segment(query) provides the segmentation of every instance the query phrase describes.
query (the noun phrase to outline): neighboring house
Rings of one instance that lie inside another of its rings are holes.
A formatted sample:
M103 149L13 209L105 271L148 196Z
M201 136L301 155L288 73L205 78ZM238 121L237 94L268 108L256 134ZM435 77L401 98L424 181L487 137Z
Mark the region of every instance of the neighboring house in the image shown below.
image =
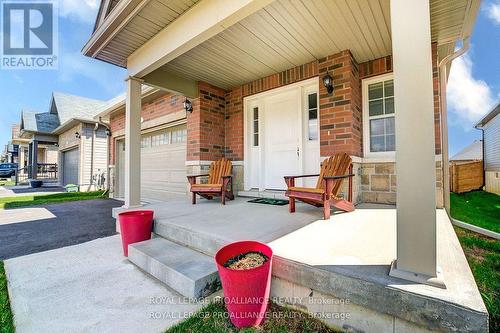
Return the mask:
M20 137L20 124L13 124L12 127L11 143L17 147L17 159L14 163L18 163L18 168L23 170L23 171L27 170L28 160L27 161L28 155L28 147L29 141L28 139L24 139Z
M19 174L26 174L28 178L38 178L39 171L40 167L47 165L51 165L51 169L55 170L58 158L57 137L51 133L58 123L57 115L46 113L39 113L28 110L22 110L19 131L19 138L24 140L23 151L23 163L19 165ZM50 178L55 178L57 173L51 173Z
M4 151L2 154L1 162L9 163L13 163L17 164L18 169L21 174L24 175L27 173L27 158L28 140L20 137L19 134L20 124L13 124L11 128L11 139L5 147ZM42 158L46 156L46 153L42 150L40 154ZM42 147L39 148L43 149Z
M500 114L500 103L499 103L475 125L476 128L482 130L484 146L484 161L485 183L485 190L493 193L500 194Z
M58 164L58 180L62 185L73 184L80 185L81 190L87 190L92 182L91 177L102 173L106 174L108 143L106 124L92 119L106 102L72 95L54 92L52 96L48 112L39 113L24 111L22 113L20 128L20 137L28 140L28 166L31 178L36 178L40 168L40 164ZM37 149L39 153L33 158L33 149Z
M51 132L58 136L59 156L59 180L62 185L73 184L79 185L81 190L87 190L99 174L103 173L107 176L107 158L108 146L107 125L93 119L100 109L106 102L98 100L54 92L50 107L50 113L57 114L59 121L59 125Z
M184 158L184 166L177 177L206 171L212 161L225 157L233 161L234 189L242 196L265 196L285 189L284 176L318 173L321 160L336 153L347 152L354 161L354 197L356 202L397 203L397 244L393 244L396 258L391 267L377 266L371 268L411 282L400 282L409 287L416 282L442 287L444 282L437 264L437 242L436 207L442 207L448 192L443 187L443 175L447 175L447 139L446 110L443 106L450 57L455 54L456 42L463 41L464 51L479 9L478 0L432 1L394 0L362 1L217 0L137 1L117 1L102 1L94 32L83 49L83 54L127 69L127 91L119 110L102 113L109 116L113 132L112 164L124 162L124 166L114 166L124 178L117 181L124 198L124 208L137 208L153 188L177 181L164 178L169 166L165 161L151 161L167 153L158 148L167 145L174 135L168 126L186 124L185 155L169 159L176 164ZM166 93L149 101L145 97L143 85L160 89ZM405 307L404 295L390 304L395 308ZM155 195L166 198L177 189L156 191ZM392 320L393 331L403 331L405 327ZM310 279L321 285L322 274ZM179 105L186 103L185 120ZM379 237L383 243L383 236L366 233L366 237ZM383 282L376 288L391 289ZM301 290L313 290L303 287L308 281L302 281ZM185 135L180 126L176 136ZM152 155L145 159L148 149L152 149ZM353 291L345 286L346 296Z
M450 162L461 162L480 161L484 158L482 157L483 153L482 148L483 150L482 140L475 140L473 143L466 147L461 150L454 155L450 158Z

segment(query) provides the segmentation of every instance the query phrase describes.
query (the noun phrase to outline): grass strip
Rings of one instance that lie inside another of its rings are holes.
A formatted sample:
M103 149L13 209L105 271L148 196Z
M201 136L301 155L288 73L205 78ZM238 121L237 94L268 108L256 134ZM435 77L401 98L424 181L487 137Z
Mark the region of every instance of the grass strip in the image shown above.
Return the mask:
M223 301L215 301L202 309L196 314L175 326L171 327L166 333L184 333L188 332L197 333L233 333L237 332L246 333L260 332L281 333L296 332L313 333L331 333L338 332L329 327L324 323L302 311L280 306L272 302L268 311L269 316L264 322L262 326L257 328L250 328L238 330L230 321Z
M32 206L37 205L42 205L66 202L72 201L85 200L99 199L108 197L103 191L96 191L94 192L71 192L48 194L47 195L23 196L0 198L0 208L8 209Z
M461 221L467 223L499 233L500 233L500 196L495 194L483 191L473 191L465 193L459 194L452 193L450 194L451 198L451 216L456 219Z
M7 279L5 274L4 265L3 261L0 261L0 333L12 333L15 331L13 321L13 316L11 311L8 293L7 286Z

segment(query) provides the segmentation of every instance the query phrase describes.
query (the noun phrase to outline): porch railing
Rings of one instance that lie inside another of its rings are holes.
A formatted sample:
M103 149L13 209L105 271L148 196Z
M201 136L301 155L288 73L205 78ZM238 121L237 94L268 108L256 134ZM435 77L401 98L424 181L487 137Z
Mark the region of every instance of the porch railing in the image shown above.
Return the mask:
M21 184L28 183L30 178L34 178L42 180L45 179L57 179L58 171L58 165L55 163L37 163L37 172L36 177L30 176L30 166L18 169L16 171L15 179L16 185Z

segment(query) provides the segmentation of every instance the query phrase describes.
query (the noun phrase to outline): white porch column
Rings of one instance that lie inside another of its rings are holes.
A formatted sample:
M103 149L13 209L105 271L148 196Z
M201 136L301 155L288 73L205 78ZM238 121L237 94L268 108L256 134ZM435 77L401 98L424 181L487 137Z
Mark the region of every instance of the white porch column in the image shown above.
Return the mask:
M141 182L140 178L141 168L140 158L141 150L141 89L143 81L134 77L128 77L126 80L126 110L125 114L126 118L125 123L125 189L124 193L125 199L124 208L131 208L141 206L140 196L141 198L140 186Z
M438 276L436 257L436 201L435 186L436 182L435 159L432 62L429 1L399 0L391 0L391 20L394 78L396 142L397 206L397 258L392 266L390 275L413 281L444 287L444 283Z

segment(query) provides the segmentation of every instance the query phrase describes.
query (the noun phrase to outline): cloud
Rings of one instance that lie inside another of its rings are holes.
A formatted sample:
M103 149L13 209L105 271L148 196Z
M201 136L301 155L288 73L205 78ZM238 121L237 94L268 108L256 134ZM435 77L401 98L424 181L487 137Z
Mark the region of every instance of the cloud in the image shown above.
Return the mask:
M87 23L93 23L95 20L99 6L99 0L61 0L59 3L59 16L72 20Z
M473 77L472 71L473 63L467 54L453 61L447 87L447 97L448 109L451 114L450 121L461 125L467 131L472 130L474 124L487 112L492 108L495 101L491 89L485 81Z
M123 73L117 68L108 64L83 56L80 52L67 50L60 53L59 64L58 79L63 82L75 82L83 77L94 82L94 84L102 87L106 91L113 94L124 90L124 80L125 74Z
M486 4L485 10L487 14L487 15L495 24L500 25L500 2L496 3L491 3L487 5Z

